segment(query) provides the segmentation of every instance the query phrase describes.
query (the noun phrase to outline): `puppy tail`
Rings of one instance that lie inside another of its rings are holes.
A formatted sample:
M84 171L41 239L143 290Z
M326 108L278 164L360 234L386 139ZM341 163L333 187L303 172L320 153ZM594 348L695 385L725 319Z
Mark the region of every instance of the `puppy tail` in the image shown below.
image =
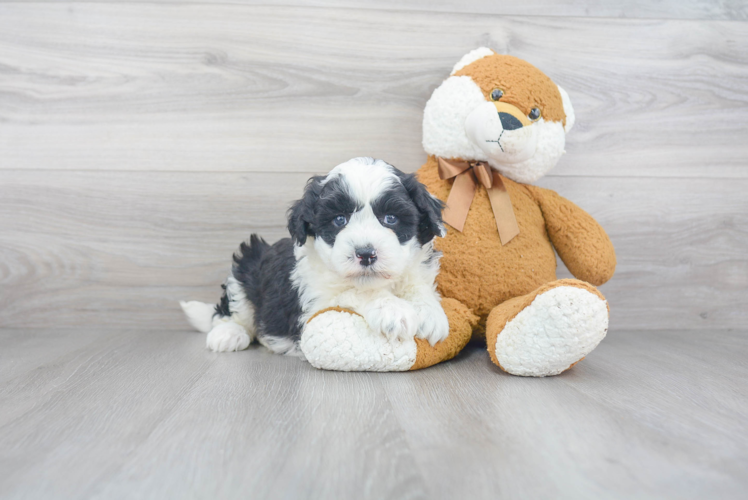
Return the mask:
M262 258L270 246L266 241L253 233L247 242L242 243L233 258L232 274L222 286L223 293L218 304L213 305L197 301L180 301L180 305L191 325L200 332L207 333L224 318L231 318L243 327L252 335L254 327L254 305L262 299L259 295L259 270Z
M259 271L263 255L270 249L270 245L262 238L255 234L252 234L247 242L242 243L233 258L232 276L239 282L243 284L247 299L253 304L260 304L262 300L260 293L260 284Z
M180 301L180 305L190 323L194 328L203 333L207 333L213 328L213 319L216 312L216 307L213 305L197 301Z

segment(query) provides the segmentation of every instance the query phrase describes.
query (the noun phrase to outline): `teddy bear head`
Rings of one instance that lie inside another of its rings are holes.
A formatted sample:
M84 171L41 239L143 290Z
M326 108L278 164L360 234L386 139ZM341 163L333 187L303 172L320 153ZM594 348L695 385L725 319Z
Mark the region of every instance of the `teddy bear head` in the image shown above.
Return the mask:
M564 151L565 135L574 124L574 114L568 94L543 73L527 62L512 56L496 54L493 50L483 47L466 54L455 66L450 75L433 93L425 107L423 123L423 146L428 154L450 159L486 162L505 176L518 182L534 182L555 166Z

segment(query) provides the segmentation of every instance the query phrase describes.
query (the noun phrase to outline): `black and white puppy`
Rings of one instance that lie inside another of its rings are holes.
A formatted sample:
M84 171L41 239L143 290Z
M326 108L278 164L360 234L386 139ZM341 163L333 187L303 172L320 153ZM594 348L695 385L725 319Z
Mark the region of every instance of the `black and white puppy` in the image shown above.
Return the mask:
M288 226L291 237L270 245L253 233L233 257L232 275L226 281L220 302L215 306L199 302L180 302L192 326L208 334L207 347L215 351L231 351L245 349L255 339L276 353L300 355L299 342L304 325L313 314L328 307L339 306L359 312L374 332L381 332L390 339L424 338L433 344L447 337L449 326L435 288L440 254L433 249L433 239L444 234L441 216L442 203L426 191L413 174L405 174L382 160L355 158L336 167L325 176L311 177L302 196L289 211Z

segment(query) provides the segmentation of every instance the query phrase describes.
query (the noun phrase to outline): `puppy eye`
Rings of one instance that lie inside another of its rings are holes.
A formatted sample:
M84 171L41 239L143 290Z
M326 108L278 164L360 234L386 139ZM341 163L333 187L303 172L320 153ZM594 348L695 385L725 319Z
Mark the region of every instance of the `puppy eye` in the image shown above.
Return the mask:
M497 101L501 99L502 96L503 98L504 93L502 90L497 88L497 89L492 90L490 97L492 101Z
M385 215L384 218L384 223L389 225L393 225L397 223L398 222L398 218L396 216L392 215Z
M348 221L346 217L342 215L338 215L332 222L334 226L338 227L342 227L346 225Z
M536 108L532 108L528 116L530 120L534 121L538 120L541 116L541 111L539 108L535 107Z

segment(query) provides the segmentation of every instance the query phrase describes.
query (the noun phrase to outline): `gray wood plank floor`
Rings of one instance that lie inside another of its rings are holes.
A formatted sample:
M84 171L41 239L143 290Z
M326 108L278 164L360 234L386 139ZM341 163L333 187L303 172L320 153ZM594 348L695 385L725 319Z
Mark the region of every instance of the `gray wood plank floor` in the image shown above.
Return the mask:
M185 331L80 329L0 330L0 497L8 498L614 498L746 498L748 458L748 332L680 331L657 332L615 331L581 364L557 378L525 379L499 373L481 346L471 346L452 362L408 375L322 372L297 359L271 355L261 347L224 355L204 350L204 336Z

